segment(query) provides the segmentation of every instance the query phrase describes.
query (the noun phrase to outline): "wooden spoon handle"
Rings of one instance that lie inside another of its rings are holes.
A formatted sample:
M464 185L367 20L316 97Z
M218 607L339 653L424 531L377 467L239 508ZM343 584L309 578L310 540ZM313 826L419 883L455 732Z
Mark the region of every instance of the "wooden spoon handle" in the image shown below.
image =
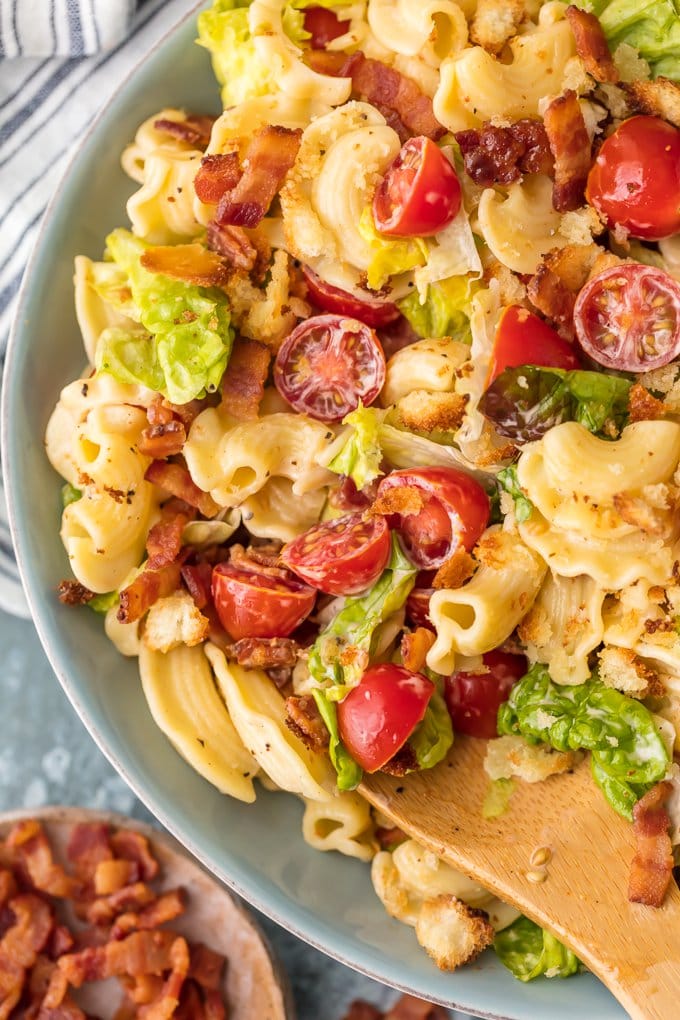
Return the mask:
M660 910L627 902L630 865L636 849L632 826L612 810L593 781L587 761L570 774L557 776L538 784L517 783L507 813L498 819L485 819L481 811L488 784L483 768L485 742L459 737L449 759L433 770L399 779L381 774L367 777L360 791L408 835L557 935L607 986L635 1020L676 1020L680 1015L680 891L674 883ZM542 846L551 851L544 881L537 881L531 855Z

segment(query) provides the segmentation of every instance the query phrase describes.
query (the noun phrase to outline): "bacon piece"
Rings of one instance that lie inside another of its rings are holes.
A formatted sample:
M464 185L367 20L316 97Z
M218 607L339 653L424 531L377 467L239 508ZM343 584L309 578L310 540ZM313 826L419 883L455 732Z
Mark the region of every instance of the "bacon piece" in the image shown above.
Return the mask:
M232 225L247 227L255 227L267 213L273 199L278 192L288 172L294 164L299 148L302 133L301 129L291 129L276 125L265 125L248 139L242 154L241 168L243 172L236 186L225 192L219 200L214 220L219 226Z
M266 669L271 668L291 667L296 664L298 657L299 645L293 640L289 638L244 638L232 644L227 653L227 658L246 668Z
M164 563L156 567L147 565L131 584L120 592L120 603L116 618L122 623L131 623L141 619L158 599L171 595L181 587L181 561L178 559L173 561Z
M88 905L85 916L89 923L99 926L106 926L112 923L114 919L125 912L129 912L134 909L138 911L155 901L155 894L147 883L140 881L136 881L106 896L99 896Z
M55 960L60 956L72 949L75 943L72 933L65 925L58 924L53 927L50 937L47 949L48 954L51 959Z
M178 888L164 893L138 912L128 912L120 915L116 920L111 930L112 939L118 939L135 930L151 930L174 919L182 914L184 910L184 891Z
M556 325L562 334L570 338L574 337L573 312L577 295L586 282L602 250L595 244L583 245L569 245L550 252L544 256L536 273L528 282L528 295L534 306Z
M217 118L205 115L190 115L180 122L171 119L159 118L154 123L154 128L165 133L203 149L209 144L212 128Z
M45 901L33 894L21 894L12 898L9 904L13 917L13 923L0 940L0 1017L7 1018L21 996L25 969L32 967L48 939L53 923L52 910Z
M226 1020L227 1014L220 992L216 990L209 990L204 993L204 1002L205 1020Z
M67 856L74 866L77 875L81 882L94 882L97 867L101 862L112 860L113 854L109 840L109 826L103 823L82 823L74 826L71 831L67 847Z
M381 849L388 850L403 842L408 838L404 832L399 828L395 826L387 828L378 826L375 830L375 836Z
M294 575L281 565L279 555L280 547L275 547L271 545L256 547L251 546L246 550L240 543L236 543L229 548L230 563L241 569L252 570L268 576L289 579Z
M597 17L571 4L566 10L565 14L574 35L577 53L583 62L586 70L595 80L601 83L607 82L614 83L618 82L620 75L615 65L603 30Z
M94 891L97 896L108 896L137 881L139 872L138 863L128 860L104 860L97 865L94 877Z
M384 1013L376 1007L364 1000L355 1000L350 1004L349 1011L345 1016L343 1020L384 1020Z
M111 941L102 946L89 947L74 954L67 954L59 959L58 966L62 969L71 985L77 988L87 981L103 980L113 976L155 974L161 975L171 967L170 950L176 939L176 934L170 931L162 930L153 932L146 931L136 932L119 941Z
M542 121L524 117L508 127L498 127L486 121L478 131L473 129L457 132L455 136L462 152L465 171L476 184L487 187L497 184L508 184L518 180L523 173L540 173L551 175L553 171L553 159L547 134Z
M380 61L366 57L360 50L340 60L334 60L335 54L330 54L326 51L312 51L307 56L311 67L320 73L335 76L351 78L353 91L376 107L390 123L390 115L395 115L411 135L424 135L434 140L438 139L447 131L435 117L431 98L423 93L416 82Z
M79 582L74 580L61 580L57 587L57 593L59 601L63 604L68 605L83 605L88 603L96 594L87 588Z
M301 739L308 748L315 751L321 751L328 747L329 741L329 735L312 694L287 697L285 704L287 716L285 720L286 726Z
M217 204L224 195L236 187L242 175L238 152L234 151L229 153L205 155L201 161L201 165L194 180L194 187L196 194L200 201L206 204Z
M170 1020L175 1014L175 1010L179 1004L182 988L189 969L189 949L185 939L177 936L170 949L170 956L171 971L166 979L156 1002L141 1007L138 1011L138 1020Z
M242 421L251 421L256 419L262 398L271 360L271 351L264 345L252 339L240 338L235 341L221 385L222 395L222 407L232 416Z
M257 259L258 251L242 227L218 224L214 220L208 223L206 240L209 248L223 256L234 268L248 272L252 271Z
M181 576L197 608L201 610L210 604L211 596L212 566L208 563L204 562L199 564L184 565L181 569Z
M159 245L146 248L140 259L141 265L150 272L157 273L203 287L219 287L226 283L230 274L229 267L221 255L197 242L174 245ZM195 320L195 314L187 311L182 321L190 322Z
M663 419L668 413L668 409L664 403L655 397L641 384L636 382L632 386L629 393L629 410L631 422Z
M0 908L4 906L9 898L16 894L17 890L16 881L11 871L3 868L0 872Z
M207 990L219 990L222 980L222 976L227 961L223 956L202 943L196 943L190 946L190 960L189 977L195 981L203 988Z
M147 882L152 880L158 875L159 869L158 863L151 853L148 839L140 833L129 829L122 828L115 831L111 837L111 845L117 857L135 862L138 867L141 878Z
M563 95L556 98L548 106L544 114L544 125L555 161L555 176L553 188L553 207L560 212L573 211L580 206L584 199L585 189L592 160L591 144L577 95L573 90L566 90Z
M138 445L139 452L146 456L161 460L181 453L186 441L186 430L183 423L174 419L167 423L151 425L142 431Z
M203 1003L197 987L191 980L187 979L184 984L179 1006L175 1015L177 1020L206 1020L206 1016Z
M367 509L376 497L378 481L377 479L363 490L358 490L352 478L342 475L339 486L329 494L329 503L333 508L348 511L355 511Z
M447 1020L448 1012L444 1008L409 995L403 995L385 1016L385 1020Z
M408 669L414 672L420 672L424 667L427 654L435 641L435 636L431 629L418 626L413 632L404 634L401 641L401 650L403 665Z
M172 495L184 501L197 509L204 517L211 518L215 517L221 509L209 494L200 489L193 481L187 469L179 464L159 460L155 460L150 464L145 473L145 479L157 485Z
M629 901L642 903L654 907L661 907L672 877L674 861L670 836L670 818L664 805L672 790L672 784L666 780L658 783L638 801L633 810L633 827L637 842L637 850L631 866L628 895Z
M79 889L79 883L65 872L61 866L54 861L51 848L40 823L32 818L14 824L6 840L6 846L16 851L18 859L26 870L32 885L37 889L58 897L73 897Z

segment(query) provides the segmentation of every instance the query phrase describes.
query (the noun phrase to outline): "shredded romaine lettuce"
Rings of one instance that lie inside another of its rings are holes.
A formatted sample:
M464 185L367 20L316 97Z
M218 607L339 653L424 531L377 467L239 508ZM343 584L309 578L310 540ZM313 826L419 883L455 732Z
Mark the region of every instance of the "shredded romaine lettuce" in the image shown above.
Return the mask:
M654 77L661 75L674 80L680 80L680 14L676 0L576 0L579 6L597 15L613 52L619 44L625 43L635 48L650 65Z
M161 393L175 404L183 404L217 389L227 364L233 339L226 294L215 288L203 288L144 269L139 259L148 245L124 229L117 229L107 239L107 249L115 264L125 272L134 304L138 308L142 324L148 332L140 335L113 328L104 331L97 346L96 367L99 372L107 372L123 383L139 383Z
M391 277L425 265L428 257L428 246L424 239L416 237L410 238L393 238L377 233L371 209L368 205L363 211L358 224L359 233L370 248L373 254L367 270L367 282L370 289L378 292Z
M578 972L581 964L575 954L549 933L524 916L520 917L512 924L498 933L494 940L494 948L500 960L520 981L527 982L541 976L566 978Z
M69 483L66 483L62 488L61 493L62 507L65 508L70 504L79 500L82 496L82 491Z
M670 762L668 751L651 712L640 702L606 686L596 679L572 687L553 683L546 666L537 663L513 688L507 701L498 710L498 734L519 734L532 743L543 742L561 751L582 749L591 751L593 775L608 801L617 812L630 820L634 804L655 783L663 779Z
M363 770L352 758L340 739L338 725L336 704L329 699L326 691L320 688L313 688L312 693L320 714L329 734L329 755L334 768L337 774L337 785L339 790L346 791L355 789L361 781Z
M519 484L516 465L512 465L499 471L496 477L500 487L511 496L514 502L514 512L516 520L521 523L529 519L532 513L534 508L533 504L524 493Z
M110 608L118 602L119 598L119 593L115 590L111 592L98 594L88 601L87 607L100 614L106 614Z
M470 302L476 287L475 281L469 276L457 276L431 284L428 289L426 300L422 302L419 294L415 291L397 303L400 310L417 334L424 338L452 337L466 343L471 343L470 318Z
M428 769L433 767L443 759L452 745L454 740L453 730L450 716L443 697L439 692L435 691L428 704L425 715L408 740L408 745L414 752L420 769Z
M380 428L386 412L361 405L343 419L343 424L351 426L352 431L341 450L327 465L331 471L351 478L359 491L382 474L381 467L383 453L380 441Z

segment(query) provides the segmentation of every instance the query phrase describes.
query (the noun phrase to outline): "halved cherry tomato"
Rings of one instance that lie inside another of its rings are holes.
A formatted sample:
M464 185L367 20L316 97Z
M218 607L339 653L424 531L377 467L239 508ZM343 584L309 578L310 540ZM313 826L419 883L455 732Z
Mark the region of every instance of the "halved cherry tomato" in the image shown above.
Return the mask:
M358 685L353 688L337 708L339 732L342 741L352 757L366 772L374 772L380 769L401 749L423 718L435 688L434 684L421 674L393 664L383 664L369 668Z
M325 422L337 422L358 407L360 400L365 406L373 403L384 383L386 370L384 353L374 331L358 320L336 315L324 315L310 318L301 322L283 343L277 355L274 371L275 385L283 397L299 412Z
M287 567L308 583L324 593L336 595L352 595L364 590L376 581L387 565L390 553L390 534L383 517L366 518L360 513L352 513L339 518L318 524L285 546L281 552L281 558Z
M574 323L580 345L591 358L607 368L636 373L645 372L666 365L680 355L680 284L662 270L645 265L625 263L608 269L589 280L578 295L574 311Z
M486 383L487 387L507 368L528 365L563 368L568 370L581 368L581 362L574 346L560 337L558 333L536 315L521 306L513 305L504 309L497 326L488 375Z
M349 293L324 281L307 266L303 266L302 271L306 281L312 302L324 311L354 318L373 328L383 327L397 320L401 313L394 303L374 298L367 294L365 298L360 299Z
M267 573L236 567L229 563L221 563L214 566L212 578L212 594L217 613L222 625L233 640L249 637L285 637L292 633L312 610L316 597L316 591L294 578Z
M480 484L463 472L452 468L431 467L394 471L381 480L378 490L378 500L392 489L406 486L418 489L425 504L418 513L410 514L395 512L388 517L392 526L399 531L405 549L416 566L423 568L433 568L441 565L461 546L468 551L474 546L487 526L490 513L489 498Z
M525 657L495 650L483 655L483 664L489 671L483 673L457 672L445 680L445 698L455 731L475 737L490 739L498 736L497 727L498 708L508 699L511 688L527 673L528 665Z
M384 176L375 193L373 203L373 215L377 229L384 234L396 236L427 236L435 234L448 225L458 213L461 205L461 187L455 171L446 157L433 141L424 136L408 139Z
M344 34L350 29L350 20L341 21L334 11L327 8L311 6L304 11L304 29L311 34L310 46L313 50L324 49L327 43Z
M651 116L637 116L623 122L615 132L604 141L589 175L586 192L587 201L607 218L610 226L620 225L634 237L657 241L680 231L680 130L660 118Z

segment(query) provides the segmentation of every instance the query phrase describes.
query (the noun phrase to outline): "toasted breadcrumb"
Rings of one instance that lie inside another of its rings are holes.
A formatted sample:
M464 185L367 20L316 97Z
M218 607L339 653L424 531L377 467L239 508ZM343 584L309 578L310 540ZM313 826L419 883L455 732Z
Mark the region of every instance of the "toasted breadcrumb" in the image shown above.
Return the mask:
M632 697L639 699L649 696L664 696L665 687L658 673L643 661L630 649L606 646L599 653L599 678L606 686L614 688Z
M427 655L435 640L435 635L429 628L417 627L414 631L403 635L400 646L403 664L408 669L414 672L420 672L425 665Z
M623 88L632 108L635 112L660 117L676 126L680 126L680 85L669 79L661 76L652 81L644 81L636 80L625 83Z
M143 641L152 650L166 653L182 644L192 646L200 643L208 637L209 621L198 609L189 593L182 591L160 599L149 609L144 628Z
M573 769L582 756L577 752L572 751L564 752L557 751L546 745L530 745L520 736L509 735L489 741L484 764L485 770L492 780L516 777L530 783L540 782L550 777Z
M422 491L415 486L401 485L386 489L384 493L374 501L369 511L372 516L379 516L397 514L408 516L415 515L423 509L424 503Z
M454 431L459 428L464 418L467 401L467 396L458 393L440 392L432 392L416 389L400 400L397 406L397 413L400 421L407 429L430 432L435 430Z
M614 508L625 522L639 529L645 534L659 537L670 541L677 530L675 508L677 500L675 490L668 485L646 486L641 495L625 492L615 493L613 499Z
M664 402L655 397L643 386L637 381L631 388L629 395L629 403L630 417L632 422L647 420L657 420L665 417L668 412Z
M472 42L481 46L488 52L494 55L498 54L506 44L516 33L526 14L524 0L478 0L475 14L470 29L470 38Z
M431 586L436 589L455 589L461 587L475 572L477 565L475 560L460 546L454 554L438 569Z
M473 960L494 941L494 930L485 912L468 906L451 894L441 894L424 901L418 916L415 927L417 940L440 969L450 971Z
M260 342L276 351L284 337L292 331L298 319L308 316L311 310L307 303L290 294L289 259L286 251L276 250L271 267L271 276L264 292L253 285L247 274L233 273L225 287L230 303L234 324L243 336Z

